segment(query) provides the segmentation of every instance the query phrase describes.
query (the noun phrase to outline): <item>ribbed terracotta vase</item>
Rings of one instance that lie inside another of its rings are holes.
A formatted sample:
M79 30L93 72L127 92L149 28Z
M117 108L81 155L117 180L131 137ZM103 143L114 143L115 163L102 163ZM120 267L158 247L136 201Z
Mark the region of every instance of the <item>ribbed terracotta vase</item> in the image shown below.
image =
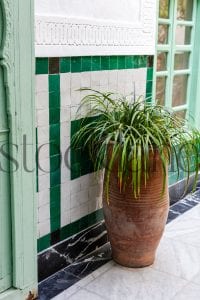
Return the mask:
M166 181L164 193L162 195L163 179L163 173L161 161L159 154L155 153L154 155L150 155L151 165L151 169L150 176L145 187L143 178L142 180L140 196L134 199L131 183L128 184L125 191L120 194L116 168L113 168L110 178L109 193L109 205L108 203L105 190L105 184L104 182L103 202L103 206L105 221L108 233L109 240L111 244L113 259L118 263L124 266L131 267L144 267L153 264L157 247L162 236L168 215L169 203L167 167L166 168Z

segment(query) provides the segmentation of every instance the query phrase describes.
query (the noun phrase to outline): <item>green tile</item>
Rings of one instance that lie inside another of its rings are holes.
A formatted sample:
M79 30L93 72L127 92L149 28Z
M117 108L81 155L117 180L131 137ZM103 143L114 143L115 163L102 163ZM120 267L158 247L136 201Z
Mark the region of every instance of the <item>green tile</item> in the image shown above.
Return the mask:
M89 227L88 220L88 215L83 217L79 220L79 231L81 231Z
M82 58L82 72L91 71L92 69L92 57L90 56L85 56L83 57Z
M147 81L152 81L153 79L153 68L148 68L147 71Z
M93 56L92 59L92 71L97 71L101 70L101 60L100 56Z
M60 232L60 236L61 240L63 240L71 236L71 224L69 224L69 225L62 227Z
M102 56L101 59L101 70L109 70L110 68L110 56Z
M118 69L125 69L125 56L118 56Z
M50 125L55 124L60 122L60 108L50 108L49 111L49 123L52 124Z
M134 68L138 68L139 66L139 57L138 56L134 56L133 58L133 62Z
M134 56L126 56L125 59L125 67L126 69L130 69L134 68Z
M71 156L71 164L74 165L76 163L81 161L81 149L75 149L71 147L71 154L70 152Z
M77 163L76 163L72 165L71 166L71 180L75 179L81 176L81 166L79 162Z
M53 232L59 229L60 229L60 216L56 216L55 218L51 218L51 232Z
M59 155L61 153L60 146L60 140L56 139L54 140L50 140L49 145L50 143L50 155L51 157L57 155Z
M71 60L71 71L72 73L77 72L81 72L82 70L82 57L72 57Z
M60 134L60 123L55 123L57 124L50 124L50 128L49 126L50 132L50 138L51 140L55 140L58 139L58 138Z
M83 120L84 119L81 119L77 120L72 120L71 123L71 137L80 129L81 123Z
M116 56L110 56L110 70L114 70L118 69L118 57Z
M61 160L61 156L59 153L58 155L50 156L50 168L51 172L56 172L54 171L60 170Z
M49 108L53 108L60 109L60 75L56 74L57 75L49 75Z
M61 181L61 173L60 175L61 171L60 168L58 169L57 170L50 173L50 183L51 187L53 187L59 185Z
M60 59L60 72L63 73L67 73L71 71L71 57L63 57L61 58Z
M89 156L88 153L86 157L86 154L84 157L84 154L82 157L80 166L81 170L81 176L94 172L94 166L91 160L89 160ZM84 158L85 157L85 160Z
M104 209L100 209L88 215L88 226L90 226L99 222L103 220L104 219L103 210Z
M51 232L53 232L60 228L60 208L61 210L60 203L60 185L56 185L58 186L51 187L50 190L50 213L51 219L50 217Z
M48 58L36 58L36 74L48 74Z
M52 219L59 218L60 216L60 202L55 198L53 198L51 202L51 217Z
M147 81L146 87L146 91L147 95L148 93L152 93L152 86L153 82L151 81Z
M37 242L37 246L38 252L40 252L50 247L50 234L47 235L46 235L43 237L39 238Z
M147 57L145 56L139 56L138 61L138 67L141 68L147 67Z

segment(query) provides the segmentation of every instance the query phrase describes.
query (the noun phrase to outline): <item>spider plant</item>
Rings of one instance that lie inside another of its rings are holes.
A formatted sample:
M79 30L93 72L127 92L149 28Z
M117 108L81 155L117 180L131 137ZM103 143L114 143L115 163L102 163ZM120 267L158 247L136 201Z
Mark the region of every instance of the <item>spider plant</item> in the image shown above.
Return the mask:
M105 180L108 201L109 182L112 169L117 165L117 173L120 191L124 190L127 184L131 182L134 196L136 199L140 194L141 182L147 183L151 170L149 166L150 153L158 152L162 162L163 180L163 192L165 188L166 171L172 152L176 161L178 177L180 169L180 153L184 158L182 161L186 169L187 177L189 180L191 166L194 167L196 182L198 174L199 158L198 146L200 139L200 132L194 128L189 127L188 122L177 117L173 111L157 104L150 104L141 97L137 99L133 99L112 93L105 93L90 89L80 89L90 93L83 98L79 110L86 106L88 111L84 116L80 128L73 137L72 142L72 147L88 147L91 158L94 163L95 170L102 170L106 165ZM192 154L194 158L193 163L191 159Z

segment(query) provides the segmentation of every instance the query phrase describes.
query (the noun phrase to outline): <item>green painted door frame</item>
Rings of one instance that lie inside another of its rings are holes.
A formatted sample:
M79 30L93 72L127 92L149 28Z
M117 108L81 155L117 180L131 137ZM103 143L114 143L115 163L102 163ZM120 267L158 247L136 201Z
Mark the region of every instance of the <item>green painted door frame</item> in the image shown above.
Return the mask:
M0 299L26 299L29 292L37 288L37 266L36 237L37 223L36 219L35 180L35 165L35 115L34 90L34 1L30 0L0 0L1 22L0 24L3 38L0 45L0 64L3 71L7 115L9 134L9 153L15 159L17 163L10 161L10 193L12 237L12 288L0 294ZM26 142L27 146L24 145L24 137L26 137Z

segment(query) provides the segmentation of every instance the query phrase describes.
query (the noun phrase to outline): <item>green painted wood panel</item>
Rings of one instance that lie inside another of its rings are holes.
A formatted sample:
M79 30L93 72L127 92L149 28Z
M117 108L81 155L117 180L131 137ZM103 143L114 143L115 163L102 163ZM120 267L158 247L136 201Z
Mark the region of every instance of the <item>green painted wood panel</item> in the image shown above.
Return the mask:
M0 66L0 292L4 291L10 287L12 283L12 272L11 265L12 267L11 242L11 218L10 211L11 213L10 202L10 189L9 166L9 161L6 157L6 153L8 153L8 129L6 109L6 104L5 106L6 99L4 89L4 81L2 68Z

